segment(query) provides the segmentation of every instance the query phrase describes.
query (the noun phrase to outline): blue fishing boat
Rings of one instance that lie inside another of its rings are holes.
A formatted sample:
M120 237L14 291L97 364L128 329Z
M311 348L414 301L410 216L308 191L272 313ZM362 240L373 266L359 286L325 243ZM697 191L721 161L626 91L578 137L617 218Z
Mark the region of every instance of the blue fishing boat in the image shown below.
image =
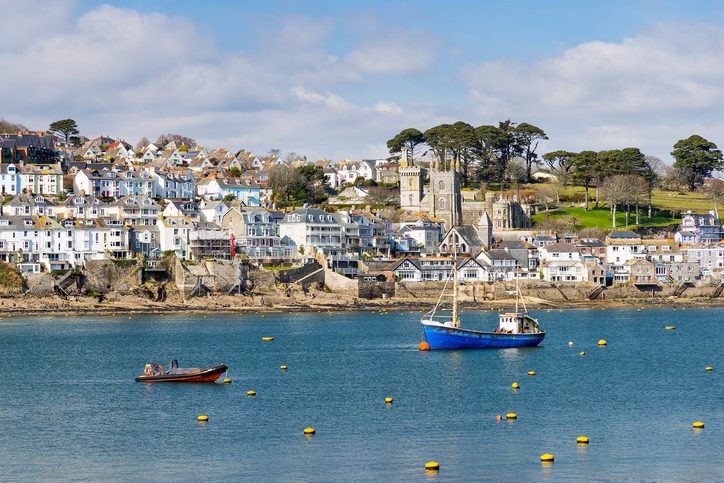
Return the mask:
M499 324L497 329L491 332L462 328L460 322L457 305L458 281L456 250L456 243L453 241L453 295L452 310L446 310L440 309L440 304L445 292L446 284L434 309L423 316L421 320L424 332L424 337L430 349L502 348L512 348L537 346L545 338L545 332L540 329L537 320L529 316L523 302L523 310L519 311L519 303L522 299L516 279L516 307L514 312L503 313L499 314Z

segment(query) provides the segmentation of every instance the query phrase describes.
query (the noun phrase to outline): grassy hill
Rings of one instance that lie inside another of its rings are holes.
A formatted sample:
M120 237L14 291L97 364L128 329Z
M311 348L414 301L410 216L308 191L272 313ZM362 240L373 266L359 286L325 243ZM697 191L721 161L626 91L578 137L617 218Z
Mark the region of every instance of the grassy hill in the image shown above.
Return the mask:
M586 212L583 208L577 207L566 207L546 212L540 212L533 216L533 222L540 223L549 220L566 222L573 228L574 224L576 229L591 228L598 228L604 230L610 230L612 227L612 218L608 208L590 209ZM644 215L640 217L641 226L661 227L679 223L679 220L671 217L669 211L655 211L650 219ZM617 228L621 228L625 227L625 212L617 212L616 221ZM629 219L629 227L633 226L635 222L635 216L632 212Z
M581 187L566 187L561 193L562 204L558 208L550 211L537 213L533 218L534 223L549 221L566 222L568 226L572 228L574 224L577 229L594 228L605 230L612 230L612 222L608 204L604 202L600 203L599 209L593 209L594 203L589 203L589 211L585 211L581 206L585 189ZM647 214L647 206L641 206L640 227L661 227L680 223L681 213L690 210L694 212L703 213L707 212L713 208L712 202L699 193L681 193L658 190L654 190L652 197L652 217L642 216ZM537 192L547 189L545 184L525 185L525 190ZM617 228L625 228L625 213L620 211L617 214ZM629 228L635 227L635 217L632 212L629 221ZM591 189L589 195L592 199L595 195L595 190Z

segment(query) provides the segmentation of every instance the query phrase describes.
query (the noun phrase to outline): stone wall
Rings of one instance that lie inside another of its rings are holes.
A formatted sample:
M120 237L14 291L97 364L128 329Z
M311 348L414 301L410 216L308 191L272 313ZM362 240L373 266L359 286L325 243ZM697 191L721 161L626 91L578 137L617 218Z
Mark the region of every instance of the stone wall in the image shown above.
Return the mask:
M123 263L116 263L111 260L91 260L86 262L83 272L83 287L86 291L109 292L114 292L118 294L131 294L136 292L142 285L142 274L143 266L139 261L133 260L124 260Z
M177 288L184 298L191 296L198 296L213 293L227 293L240 283L237 261L206 261L196 264L183 263L176 259L174 270L174 278Z
M332 270L325 268L323 272L324 278L324 283L332 292L344 292L357 294L358 290L358 280L348 278L335 272Z
M395 296L395 282L381 282L377 281L371 282L360 281L358 283L358 297L366 299L390 298Z

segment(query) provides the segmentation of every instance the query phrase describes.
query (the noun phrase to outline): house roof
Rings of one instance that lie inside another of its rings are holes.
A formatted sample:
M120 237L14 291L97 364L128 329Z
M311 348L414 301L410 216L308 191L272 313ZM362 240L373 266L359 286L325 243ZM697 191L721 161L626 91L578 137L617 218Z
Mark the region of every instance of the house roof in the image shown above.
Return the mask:
M613 231L608 234L607 238L616 240L627 239L640 239L640 235L632 231L625 230L623 231Z
M548 252L560 252L569 253L567 252L576 253L580 252L574 244L568 243L552 243L543 248Z

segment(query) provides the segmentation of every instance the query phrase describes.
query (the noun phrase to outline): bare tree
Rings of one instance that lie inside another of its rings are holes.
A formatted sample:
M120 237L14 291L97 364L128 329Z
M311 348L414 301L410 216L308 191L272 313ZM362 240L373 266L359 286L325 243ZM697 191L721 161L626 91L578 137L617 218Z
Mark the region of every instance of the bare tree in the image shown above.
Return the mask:
M135 150L139 150L151 144L149 139L148 138L144 136L139 140L135 146Z
M288 164L294 163L293 162L301 160L306 161L307 157L303 155L297 153L293 151L290 152L286 154L285 161Z
M616 228L616 216L618 204L622 203L628 197L628 186L626 185L627 181L627 175L613 175L604 180L601 186L601 190L605 200L609 202L612 219L612 228Z
M719 218L718 209L718 204L724 201L724 179L718 178L707 178L700 189L700 191L712 201L713 207L717 218Z
M187 136L178 134L167 133L159 136L155 144L161 149L172 141L176 142L177 145L183 144L188 147L192 147L197 145L196 140Z

